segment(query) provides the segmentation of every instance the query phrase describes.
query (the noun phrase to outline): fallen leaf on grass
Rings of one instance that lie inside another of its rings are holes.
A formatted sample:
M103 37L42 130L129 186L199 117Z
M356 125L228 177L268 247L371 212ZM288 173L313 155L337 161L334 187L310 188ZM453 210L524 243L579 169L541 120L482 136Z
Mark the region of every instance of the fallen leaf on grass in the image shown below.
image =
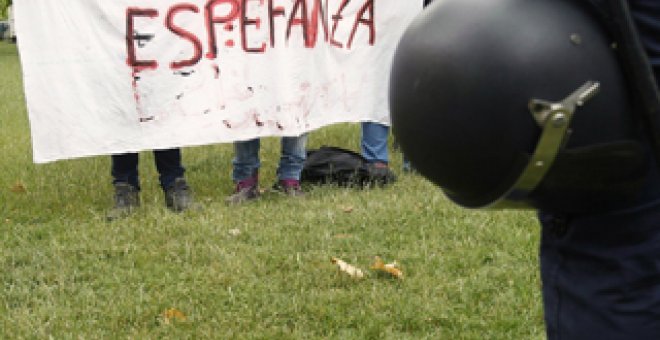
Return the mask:
M186 317L184 313L179 310L175 308L170 308L166 310L161 314L162 320L164 324L169 324L173 322L179 322L186 321Z
M10 188L11 192L16 193L25 193L27 192L26 188L22 182L18 181Z
M353 212L354 208L351 206L346 206L341 208L344 213L349 213Z
M349 264L342 260L334 257L332 257L331 262L336 265L339 269L339 271L344 273L354 278L362 278L364 277L364 273L358 268L354 266Z
M403 273L398 267L398 263L394 262L387 264L384 263L382 259L378 256L376 256L372 265L371 269L380 273L385 273L394 277L398 279L403 279Z

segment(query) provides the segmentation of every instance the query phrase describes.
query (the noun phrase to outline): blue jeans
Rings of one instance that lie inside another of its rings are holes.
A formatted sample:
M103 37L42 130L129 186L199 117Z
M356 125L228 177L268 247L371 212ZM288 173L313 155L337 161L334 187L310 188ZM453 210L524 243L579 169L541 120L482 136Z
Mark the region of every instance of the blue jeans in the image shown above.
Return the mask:
M300 180L300 176L306 156L306 149L307 133L297 137L281 137L281 155L277 171L277 175L279 180L291 179ZM260 139L255 139L234 143L235 156L232 161L233 167L233 181L238 182L257 175L260 164L259 152L260 150Z
M156 167L159 174L159 179L161 186L164 190L171 186L175 179L184 175L185 170L182 165L180 149L157 150L153 150ZM113 178L113 184L122 182L129 184L140 190L138 171L138 165L139 157L138 153L128 153L126 154L118 154L112 155L112 165L111 174Z
M372 122L361 122L361 152L364 158L370 163L380 162L385 163L389 163L388 146L389 126Z

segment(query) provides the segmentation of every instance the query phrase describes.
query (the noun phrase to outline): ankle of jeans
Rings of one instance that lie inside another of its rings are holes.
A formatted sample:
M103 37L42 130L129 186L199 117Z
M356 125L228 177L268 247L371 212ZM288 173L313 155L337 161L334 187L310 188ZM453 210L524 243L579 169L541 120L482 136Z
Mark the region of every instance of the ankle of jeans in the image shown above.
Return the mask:
M300 185L300 181L296 179L283 179L279 180L279 182L280 185L285 188L295 187L299 187Z
M237 187L239 189L240 189L248 187L253 187L258 185L258 174L256 174L252 176L241 180L236 181Z

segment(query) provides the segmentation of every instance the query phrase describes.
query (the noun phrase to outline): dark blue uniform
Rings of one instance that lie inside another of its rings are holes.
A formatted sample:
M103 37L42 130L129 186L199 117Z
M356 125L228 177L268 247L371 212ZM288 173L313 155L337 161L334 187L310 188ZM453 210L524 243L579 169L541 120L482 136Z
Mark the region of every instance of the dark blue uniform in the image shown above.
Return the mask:
M656 0L629 0L629 2L634 20L641 38L646 50L650 61L656 74L656 79L658 79L657 75L660 74L660 1Z
M634 204L627 203L618 210L600 214L580 215L555 214L544 212L539 213L542 228L542 236L540 254L545 317L548 339L660 339L660 182L657 170L653 162L646 189ZM660 74L660 0L628 0L629 4L642 41L656 74Z

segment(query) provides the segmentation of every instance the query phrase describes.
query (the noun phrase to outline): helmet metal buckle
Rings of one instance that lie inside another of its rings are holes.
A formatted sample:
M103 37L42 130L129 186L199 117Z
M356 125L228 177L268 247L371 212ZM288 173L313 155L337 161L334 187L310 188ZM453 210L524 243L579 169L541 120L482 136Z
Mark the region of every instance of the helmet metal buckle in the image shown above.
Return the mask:
M542 130L540 138L528 164L511 188L497 200L487 206L487 208L495 209L510 208L527 209L532 208L525 200L528 196L541 182L553 164L557 155L568 140L570 133L569 127L575 111L598 93L600 86L599 82L588 81L563 100L555 103L543 100L533 99L529 101L528 107L533 117Z

